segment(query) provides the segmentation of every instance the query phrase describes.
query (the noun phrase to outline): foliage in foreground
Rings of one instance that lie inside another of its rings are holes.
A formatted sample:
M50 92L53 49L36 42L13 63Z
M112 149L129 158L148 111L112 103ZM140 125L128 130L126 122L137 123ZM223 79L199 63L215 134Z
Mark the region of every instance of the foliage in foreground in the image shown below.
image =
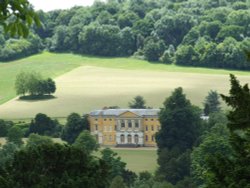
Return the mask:
M220 188L223 187L236 187L234 188L250 187L250 127L250 92L249 88L247 84L241 86L239 82L234 75L230 75L231 88L230 91L229 96L221 95L223 100L232 108L228 115L228 121L227 127L229 130L229 143L233 153L229 156L225 156L224 154L218 153L208 159L208 169L211 173L210 174L210 181L205 185L208 187Z
M164 108L160 111L159 118L161 125L161 129L156 136L156 140L158 148L158 160L159 168L157 172L158 176L171 183L176 184L177 182L184 181L185 177L190 176L190 162L191 164L190 156L192 148L196 142L197 139L200 135L201 125L200 112L197 108L193 106L183 93L182 88L176 88L172 94L164 103Z
M97 159L91 156L81 149L67 145L53 144L48 144L46 145L39 145L36 147L28 147L16 153L14 157L13 163L5 169L0 171L0 183L1 187L73 187L80 187L83 185L87 187L99 188L107 186L107 173L108 167L103 160Z

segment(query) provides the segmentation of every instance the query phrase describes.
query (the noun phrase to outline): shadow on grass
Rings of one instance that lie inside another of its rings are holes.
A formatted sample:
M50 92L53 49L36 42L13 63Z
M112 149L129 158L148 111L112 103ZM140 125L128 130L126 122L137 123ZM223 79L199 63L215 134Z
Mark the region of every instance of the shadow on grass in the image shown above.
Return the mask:
M51 100L56 98L55 96L51 95L30 95L26 96L23 96L19 97L19 100L24 101L38 101Z

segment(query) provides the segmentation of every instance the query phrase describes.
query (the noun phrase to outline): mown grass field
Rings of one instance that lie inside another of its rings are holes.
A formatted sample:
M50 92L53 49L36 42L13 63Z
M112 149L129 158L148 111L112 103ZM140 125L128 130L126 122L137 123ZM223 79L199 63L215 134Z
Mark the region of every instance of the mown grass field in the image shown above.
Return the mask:
M127 169L131 170L137 173L144 171L148 171L152 173L154 173L157 167L157 155L156 150L152 149L118 149L112 148L121 158L121 160L127 163Z
M250 72L221 70L200 68L182 67L171 65L156 64L129 58L107 58L91 57L68 54L54 54L46 52L41 54L32 56L31 57L7 63L0 63L0 105L0 118L13 119L31 118L40 112L45 113L53 117L60 117L62 119L72 112L87 113L92 110L103 108L105 106L119 106L123 108L127 107L129 101L136 95L142 95L146 100L148 106L159 108L162 104L166 97L170 95L174 88L182 86L189 99L195 104L201 106L205 96L210 89L216 90L221 93L228 93L229 85L229 79L228 74L232 73L238 76L243 83L249 83L250 79ZM14 84L16 75L22 71L34 71L42 73L46 77L51 77L56 78L57 90L55 94L56 99L41 101L21 101L17 99L13 99L15 96Z

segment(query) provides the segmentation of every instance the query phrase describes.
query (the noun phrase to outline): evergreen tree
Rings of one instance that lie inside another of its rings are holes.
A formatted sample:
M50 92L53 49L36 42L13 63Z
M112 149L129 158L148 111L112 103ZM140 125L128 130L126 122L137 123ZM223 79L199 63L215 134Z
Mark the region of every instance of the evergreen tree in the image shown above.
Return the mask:
M177 88L172 94L164 103L164 108L160 112L159 116L159 120L161 124L161 129L156 136L156 140L158 147L158 163L159 165L158 174L160 177L164 177L165 180L171 183L175 184L186 176L190 176L190 156L191 150L195 143L199 135L200 125L201 121L200 116L200 110L197 109L197 107L192 106L189 100L188 101L183 93L182 88Z
M129 102L129 107L132 109L145 109L146 108L145 103L146 103L144 98L143 97L138 95L139 96L134 97L133 101L131 102Z
M208 164L210 172L210 182L205 186L214 188L229 187L239 188L246 187L244 188L250 187L250 123L250 91L248 85L241 86L239 82L234 75L230 75L231 87L230 91L229 96L221 95L222 99L232 108L228 115L228 122L227 126L229 130L230 140L230 144L232 148L233 152L231 156L227 157L221 154L219 154L212 156L208 159Z
M219 99L220 97L218 93L216 92L218 91L212 91L212 90L207 94L209 95L205 98L204 107L204 113L205 115L209 115L211 113L219 112L220 110L220 103Z

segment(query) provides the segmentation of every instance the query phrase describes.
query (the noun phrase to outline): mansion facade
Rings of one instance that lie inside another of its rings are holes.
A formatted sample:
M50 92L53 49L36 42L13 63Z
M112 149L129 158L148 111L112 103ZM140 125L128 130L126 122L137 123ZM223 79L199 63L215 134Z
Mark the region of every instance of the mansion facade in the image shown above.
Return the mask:
M100 145L113 146L156 146L155 137L156 132L160 129L160 125L158 117L159 109L105 109L103 110L99 110L93 111L89 114L89 118L91 134L95 136L97 140Z

